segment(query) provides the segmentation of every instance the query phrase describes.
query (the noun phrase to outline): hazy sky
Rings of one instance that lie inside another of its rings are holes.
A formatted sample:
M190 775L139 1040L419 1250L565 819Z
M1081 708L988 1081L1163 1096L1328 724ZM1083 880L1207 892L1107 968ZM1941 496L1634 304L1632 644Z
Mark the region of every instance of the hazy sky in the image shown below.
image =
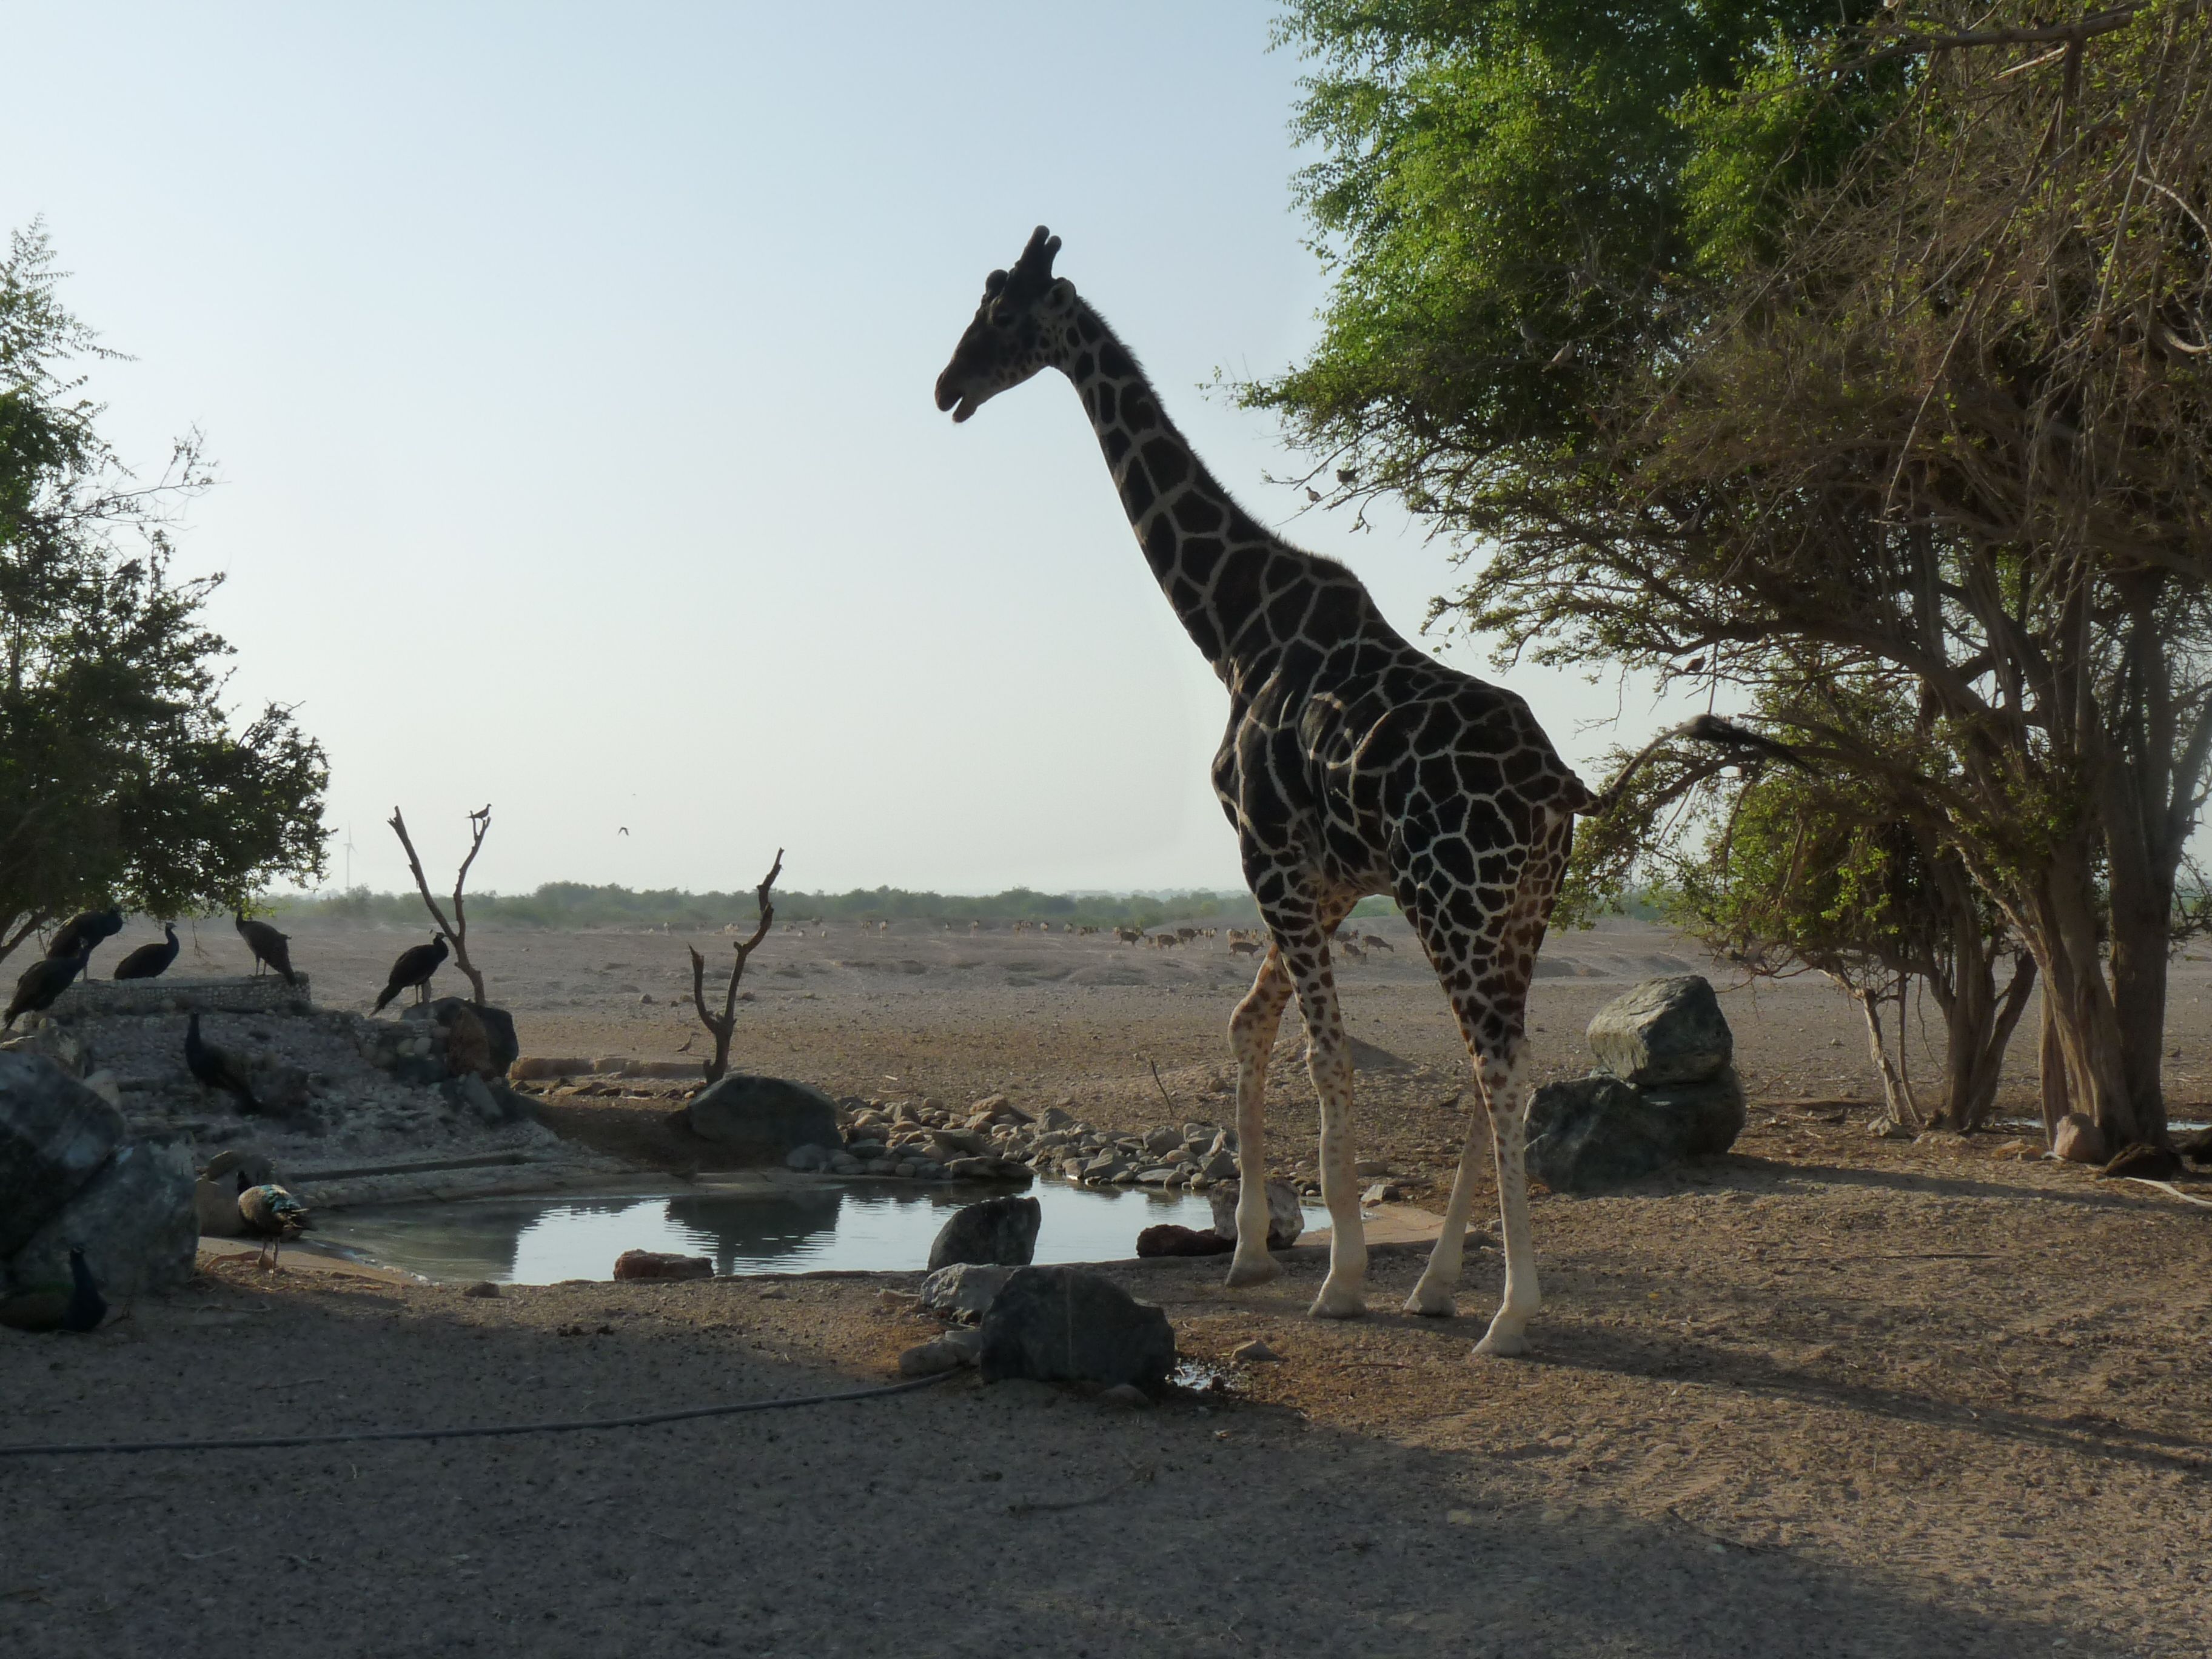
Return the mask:
M200 426L225 482L189 512L183 564L229 573L214 617L237 647L236 702L290 701L331 754L332 875L386 889L407 882L386 817L402 804L427 860L450 871L471 806L495 806L477 884L514 892L553 878L740 889L785 845L788 888L1237 886L1235 847L1205 781L1226 699L1150 580L1066 382L1044 375L955 428L931 390L992 266L1008 263L1039 221L1065 237L1059 268L1116 323L1212 466L1262 520L1355 567L1409 634L1451 574L1442 548L1397 529L1362 536L1262 476L1292 468L1270 422L1237 411L1202 381L1279 369L1310 340L1325 286L1290 198L1296 58L1266 50L1270 7L1233 0L1091 6L564 6L532 3L353 7L7 4L8 98L0 103L0 226L46 217L77 312L136 360L98 373L111 434L129 458L157 467L172 434ZM1524 668L1510 677L1577 763L1656 724L1649 702ZM1483 672L1480 645L1455 641L1446 659Z

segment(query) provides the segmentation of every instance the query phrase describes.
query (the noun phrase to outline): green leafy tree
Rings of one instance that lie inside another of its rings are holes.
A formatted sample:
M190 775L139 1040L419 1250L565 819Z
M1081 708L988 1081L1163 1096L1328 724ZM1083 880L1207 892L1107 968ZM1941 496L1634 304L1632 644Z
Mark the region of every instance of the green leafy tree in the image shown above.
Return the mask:
M324 866L319 815L327 769L320 747L275 704L237 726L222 702L226 643L200 621L217 578L173 580L166 510L207 482L194 440L179 445L162 477L145 484L125 471L95 430L99 409L70 371L79 360L108 355L59 302L51 248L39 228L16 233L0 266L0 957L60 915L107 902L165 918L239 905L274 875L317 876Z

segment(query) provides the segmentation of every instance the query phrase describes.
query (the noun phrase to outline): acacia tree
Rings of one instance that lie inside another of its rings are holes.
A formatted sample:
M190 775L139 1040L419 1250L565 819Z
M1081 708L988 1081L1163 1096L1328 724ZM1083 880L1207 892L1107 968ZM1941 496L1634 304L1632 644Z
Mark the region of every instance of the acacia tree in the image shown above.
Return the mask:
M208 482L194 439L179 445L167 471L150 483L131 477L97 434L98 414L71 366L106 354L60 304L50 246L38 228L15 234L0 265L0 957L58 915L111 901L164 918L238 906L274 875L314 878L324 868L319 805L327 775L323 751L277 704L237 723L222 702L227 643L201 620L219 577L173 580L167 512Z

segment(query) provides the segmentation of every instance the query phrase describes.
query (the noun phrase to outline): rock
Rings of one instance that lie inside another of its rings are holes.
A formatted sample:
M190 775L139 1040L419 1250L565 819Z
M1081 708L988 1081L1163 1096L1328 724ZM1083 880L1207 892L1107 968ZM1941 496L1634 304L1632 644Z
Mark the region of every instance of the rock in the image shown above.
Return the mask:
M1077 1121L1071 1113L1058 1106L1048 1107L1041 1121L1047 1129L1059 1131L1069 1130L1076 1127Z
M1030 1267L1014 1273L994 1300L982 1323L980 1370L986 1383L1017 1377L1044 1381L1081 1381L1157 1389L1164 1382L1175 1363L1175 1335L1165 1314L1158 1306L1139 1303L1104 1275L1070 1267Z
M1173 1180L1177 1173L1176 1168L1170 1166L1155 1166L1138 1172L1134 1179L1139 1184L1152 1185L1166 1185Z
M1353 1173L1357 1177L1366 1178L1388 1176L1392 1173L1389 1163L1380 1160L1359 1160L1354 1164Z
M1638 1091L1616 1076L1603 1074L1547 1085L1534 1092L1528 1125L1528 1164L1530 1171L1556 1192L1583 1191L1632 1181L1689 1157L1724 1152L1747 1119L1744 1095L1732 1068L1706 1083Z
M795 1147L785 1157L786 1166L797 1171L817 1171L830 1167L833 1155L830 1150L820 1146L810 1144Z
M457 996L443 996L403 1010L402 1019L428 1019L441 1031L448 1068L457 1074L472 1071L495 1077L545 1075L542 1073L526 1073L514 1070L520 1056L512 1014L495 1006L478 1004ZM606 1062L562 1061L559 1064L580 1067L579 1071L562 1071L554 1075L581 1075Z
M1183 1138L1178 1130L1161 1126L1151 1131L1141 1139L1144 1151L1156 1154L1163 1154L1180 1149Z
M708 1257L635 1249L623 1253L614 1263L613 1276L617 1280L638 1279L684 1280L711 1278L714 1273L713 1262Z
M1174 1224L1162 1224L1143 1229L1137 1237L1134 1253L1139 1257L1200 1256L1221 1254L1233 1249L1233 1241L1211 1231L1196 1230Z
M1638 1086L1700 1083L1718 1078L1732 1060L1732 1036L1711 983L1701 975L1693 975L1644 981L1599 1010L1587 1027L1587 1037L1600 1070Z
M1401 1188L1392 1183L1377 1182L1364 1190L1360 1200L1363 1205L1370 1206L1401 1200L1404 1195Z
M198 1235L194 1170L184 1147L136 1142L125 1145L15 1253L7 1267L9 1279L19 1287L70 1282L69 1248L81 1242L95 1279L109 1297L129 1297L184 1284L193 1276Z
M991 1150L989 1139L979 1131L961 1129L939 1129L931 1131L928 1139L939 1152L948 1158L988 1155Z
M960 1208L948 1219L933 1243L927 1264L932 1272L957 1263L1020 1266L1031 1262L1041 1224L1042 1208L1036 1198L1011 1196L985 1200ZM947 1169L958 1174L957 1161Z
M1211 1182L1234 1180L1238 1175L1237 1161L1233 1151L1211 1151L1200 1164L1200 1174Z
M1889 1140L1910 1140L1914 1139L1913 1132L1906 1127L1885 1115L1872 1119L1866 1127L1867 1132L1871 1138Z
M1010 1265L957 1262L929 1273L921 1283L918 1306L939 1312L980 1318L1018 1267Z
M1142 1389L1132 1384L1123 1383L1103 1390L1098 1396L1098 1403L1103 1407L1117 1409L1150 1410L1155 1402Z
M835 1103L823 1093L808 1085L775 1078L729 1074L705 1090L683 1109L682 1117L693 1133L715 1144L742 1148L768 1158L781 1158L799 1146L813 1145L834 1151L842 1146Z
M1267 1184L1269 1213L1268 1249L1273 1249L1286 1248L1294 1243L1304 1230L1304 1210L1297 1190L1287 1182L1270 1181ZM1209 1189L1208 1195L1212 1212L1214 1232L1233 1243L1237 1235L1236 1209L1242 1182L1231 1180Z
M0 1051L0 1261L13 1254L99 1171L125 1140L127 1127L120 1113L42 1054Z
M2145 1143L2134 1143L2124 1148L2099 1170L2099 1178L2132 1178L2169 1182L2184 1172L2180 1156L2171 1149Z
M2052 1143L2052 1155L2065 1162L2103 1165L2108 1159L2102 1133L2091 1117L2081 1113L2069 1113L2060 1119Z
M957 1328L945 1331L936 1340L945 1348L952 1352L963 1364L975 1365L980 1358L981 1338L980 1329L970 1328Z
M844 1176L854 1176L862 1173L865 1167L863 1161L846 1152L840 1152L831 1154L829 1168L835 1173Z
M903 1377L921 1377L938 1375L957 1369L968 1362L957 1350L939 1338L906 1349L897 1357L898 1371Z
M194 1182L194 1203L198 1236L204 1237L230 1237L242 1235L245 1224L238 1204L240 1188L234 1181L201 1179Z
M1232 1362L1242 1364L1272 1363L1280 1362L1283 1357L1261 1340L1254 1339L1237 1346L1230 1356Z
M996 1157L952 1157L942 1165L945 1172L954 1179L975 1180L1027 1179L1030 1174L1025 1167L1010 1164Z
M532 1056L519 1058L510 1068L509 1075L518 1081L544 1080L586 1075L592 1073L593 1061L588 1058Z
M461 1293L465 1297L476 1299L500 1299L503 1294L499 1285L490 1280L478 1280L465 1287Z

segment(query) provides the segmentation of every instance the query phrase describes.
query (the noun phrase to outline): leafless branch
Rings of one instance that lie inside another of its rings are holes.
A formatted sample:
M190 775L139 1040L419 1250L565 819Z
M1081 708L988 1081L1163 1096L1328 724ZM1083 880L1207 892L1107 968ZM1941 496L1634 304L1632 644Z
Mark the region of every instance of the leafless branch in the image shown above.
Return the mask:
M753 951L764 940L773 923L772 889L781 872L783 849L779 848L771 868L757 888L757 926L749 939L733 944L734 957L725 990L720 1014L711 1012L704 999L705 958L695 947L686 945L692 965L692 984L695 1008L702 1023L715 1042L715 1051L702 1066L706 1084L711 1085L726 1073L729 1051L734 1029L734 1010L740 981Z
M476 1004L488 1004L485 981L467 954L465 895L465 878L488 833L492 808L489 805L469 813L472 843L459 868L453 894L453 920L449 920L429 890L422 866L412 843L400 810L397 805L389 823L402 843L420 894L442 935L452 947L455 965L469 981Z

